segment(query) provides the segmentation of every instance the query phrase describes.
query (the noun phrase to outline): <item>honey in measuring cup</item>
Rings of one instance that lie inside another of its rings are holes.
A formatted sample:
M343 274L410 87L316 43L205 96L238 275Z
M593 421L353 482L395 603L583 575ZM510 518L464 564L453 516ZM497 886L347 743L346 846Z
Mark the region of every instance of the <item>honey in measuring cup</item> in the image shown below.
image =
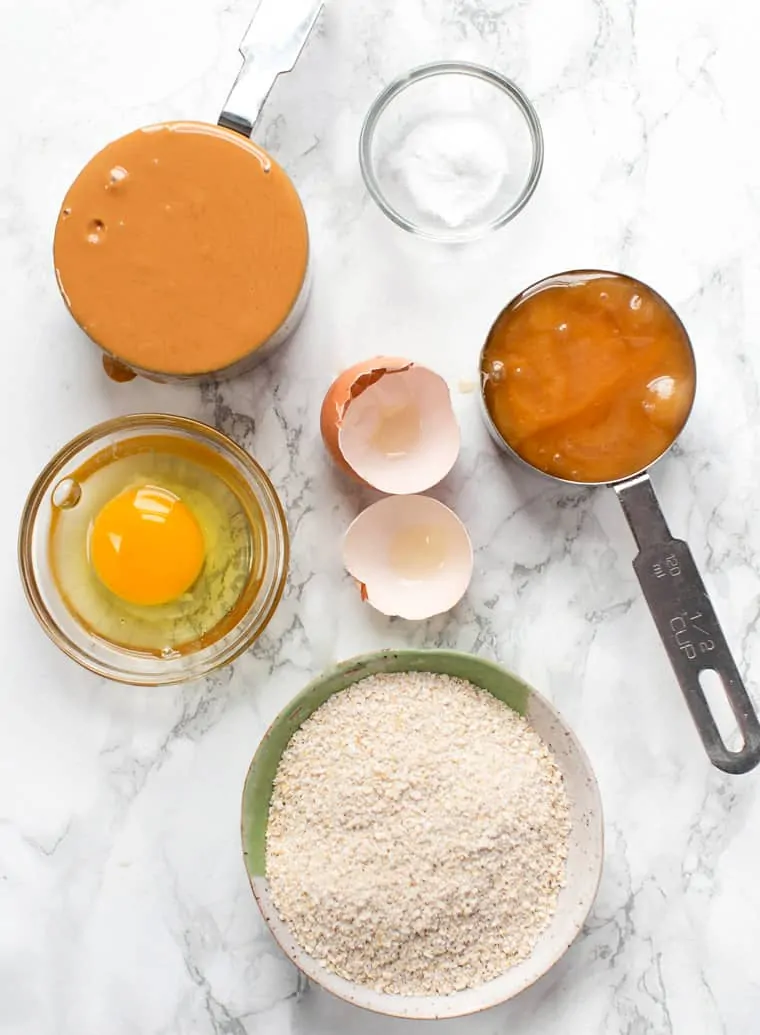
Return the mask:
M571 482L601 483L618 481L646 468L671 445L689 416L695 389L695 367L690 341L678 317L659 295L638 281L619 274L580 272L547 279L519 296L502 313L492 328L483 353L481 370L486 407L499 434L520 457L543 472Z
M141 128L110 143L83 168L64 198L55 230L54 261L58 284L68 309L85 332L104 350L106 372L116 380L127 380L135 371L160 381L239 373L292 333L304 309L308 292L309 241L305 214L295 187L283 169L267 152L234 130L199 122L172 122Z

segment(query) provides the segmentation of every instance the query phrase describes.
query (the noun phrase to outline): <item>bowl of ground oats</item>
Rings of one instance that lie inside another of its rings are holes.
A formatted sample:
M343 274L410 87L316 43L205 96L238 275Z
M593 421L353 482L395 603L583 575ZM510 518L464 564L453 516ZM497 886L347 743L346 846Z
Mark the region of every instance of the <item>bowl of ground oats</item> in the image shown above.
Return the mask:
M310 683L274 721L253 758L243 792L242 834L245 863L260 910L282 950L308 978L342 999L382 1014L419 1019L449 1018L473 1013L513 998L547 972L562 956L582 929L598 888L603 858L602 810L596 780L580 743L550 703L524 682L496 664L476 656L442 650L386 650L345 661Z

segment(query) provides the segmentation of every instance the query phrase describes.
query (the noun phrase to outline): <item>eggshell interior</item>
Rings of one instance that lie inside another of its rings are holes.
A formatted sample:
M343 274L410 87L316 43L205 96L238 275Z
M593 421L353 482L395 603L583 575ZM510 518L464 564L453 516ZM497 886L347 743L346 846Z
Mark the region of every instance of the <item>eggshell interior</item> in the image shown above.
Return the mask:
M454 466L460 450L460 435L447 384L438 374L424 367L414 366L377 380L354 399L346 410L338 434L338 447L349 466L367 483L380 491L392 494L413 494L425 491L440 482Z
M383 614L414 620L422 620L451 609L464 595L471 579L473 567L473 553L469 535L459 518L445 505L429 497L410 495L387 497L370 506L355 519L346 533L343 551L345 567L359 584L362 597Z
M342 372L331 385L324 398L320 415L320 428L324 444L335 463L345 472L358 480L363 481L349 465L343 456L338 443L339 429L346 411L353 400L358 397L371 385L388 374L411 367L412 361L398 357L377 356L353 365Z

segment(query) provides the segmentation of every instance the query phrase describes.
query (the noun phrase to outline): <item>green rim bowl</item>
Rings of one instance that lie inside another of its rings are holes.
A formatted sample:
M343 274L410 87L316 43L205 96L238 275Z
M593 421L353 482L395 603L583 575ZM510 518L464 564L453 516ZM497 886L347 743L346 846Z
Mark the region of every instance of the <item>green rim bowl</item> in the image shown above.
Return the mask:
M550 703L523 681L495 663L472 655L445 650L384 650L353 658L331 669L310 683L275 719L255 753L244 786L242 806L242 835L244 859L251 886L262 914L281 949L309 979L343 1000L381 1014L414 1019L450 1018L472 1014L509 1000L533 984L561 958L583 927L599 886L603 857L603 831L602 808L596 780L587 757L578 740ZM530 957L484 985L445 996L405 996L383 993L338 977L302 950L275 910L265 873L266 830L273 782L283 751L295 730L332 695L373 674L411 671L441 673L465 679L489 692L526 717L552 751L564 777L572 821L566 879L553 920L540 937Z

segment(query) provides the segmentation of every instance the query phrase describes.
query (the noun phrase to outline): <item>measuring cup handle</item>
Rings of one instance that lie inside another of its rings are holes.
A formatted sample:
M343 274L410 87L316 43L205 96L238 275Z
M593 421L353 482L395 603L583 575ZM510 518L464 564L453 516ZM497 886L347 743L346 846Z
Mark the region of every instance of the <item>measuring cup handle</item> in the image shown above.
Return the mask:
M230 129L250 138L269 94L279 73L264 65L252 66L244 55L244 64L218 120L220 126Z
M661 638L710 760L719 769L734 774L748 772L760 763L760 723L729 648L689 548L684 541L673 539L647 474L614 486L639 548L633 566ZM719 676L743 738L742 749L732 752L724 743L700 682L700 674L706 671L715 671Z
M243 63L218 121L219 125L250 137L269 94L278 76L292 70L318 18L323 6L322 0L261 0L239 48Z

